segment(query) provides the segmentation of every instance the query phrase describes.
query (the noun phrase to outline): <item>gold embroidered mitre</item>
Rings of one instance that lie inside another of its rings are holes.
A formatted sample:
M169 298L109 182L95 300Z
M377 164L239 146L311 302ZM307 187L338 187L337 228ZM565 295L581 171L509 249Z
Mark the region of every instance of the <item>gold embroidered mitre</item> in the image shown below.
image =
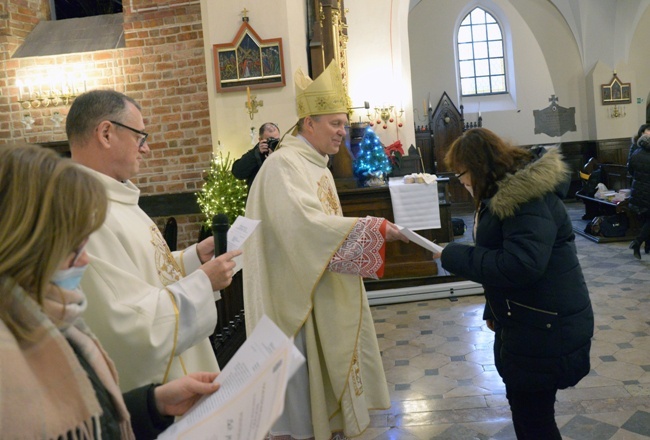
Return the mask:
M334 59L329 65L315 80L311 80L300 68L296 71L295 78L297 112L300 119L307 116L328 114L347 113L348 109L345 89L343 84L341 72Z

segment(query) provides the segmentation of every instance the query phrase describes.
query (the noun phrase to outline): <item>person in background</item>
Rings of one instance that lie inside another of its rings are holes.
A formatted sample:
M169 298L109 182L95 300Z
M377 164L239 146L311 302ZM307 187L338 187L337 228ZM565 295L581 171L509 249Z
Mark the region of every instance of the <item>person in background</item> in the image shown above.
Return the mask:
M577 255L572 224L562 199L568 189L570 172L558 149L528 150L510 145L490 130L478 128L468 130L451 145L445 160L450 169L456 170L459 179L473 197L476 206L475 245L451 242L439 255L443 268L456 275L483 284L486 300L484 318L488 327L495 332L494 353L496 367L505 384L507 398L511 408L514 427L518 439L562 440L555 419L554 405L557 391L577 384L590 370L590 349L594 326L594 318L588 291Z
M629 202L630 209L638 215L641 220L642 225L638 235L629 245L630 249L633 249L634 258L641 259L640 247L644 243L644 250L646 254L650 253L650 124L645 124L640 127L638 134L635 138L635 142L631 147L627 165L628 173L632 176L631 195Z
M370 423L369 409L389 408L390 401L373 322L362 277L378 278L383 275L385 242L397 240L408 241L390 221L374 217L358 218L344 217L332 175L327 166L330 154L336 153L346 135L347 107L341 73L334 61L314 82L299 69L296 76L298 122L296 136L286 135L274 153L267 160L254 181L247 200L246 216L261 222L244 246L244 301L247 330L249 334L264 313L268 316L289 336L295 337L295 344L308 361L288 383L284 412L272 429L270 438L326 440L360 435Z
M277 124L270 122L266 122L259 127L259 142L251 149L233 163L232 168L232 172L235 177L241 180L245 180L249 189L266 158L273 152L277 145L280 137L280 132Z
M635 151L639 148L638 143L639 138L644 135L650 136L650 124L645 123L641 125L636 135L632 139L632 140L628 154L628 164L630 158Z
M2 145L0 150L0 252L0 429L3 438L56 439L60 438L119 439L154 438L195 403L201 395L215 392L220 385L213 382L218 373L196 373L159 386L149 384L122 394L117 383L117 375L113 364L81 317L87 305L86 296L78 287L80 279L89 262L85 247L90 234L101 226L107 213L106 193L100 182L67 159L60 158L54 151L31 145Z
M139 106L133 99L113 90L94 90L79 95L74 101L67 116L66 127L72 160L83 166L84 170L102 182L108 194L109 210L106 221L90 238L86 248L90 256L89 266L82 280L82 286L90 297L87 315L88 323L104 345L116 364L124 391L152 382L162 383L195 371L218 371L218 364L209 337L215 329L217 318L215 301L220 299L219 291L231 283L235 264L231 259L241 251L229 252L213 260L214 240L210 237L180 252L171 253L158 227L138 205L140 190L129 180L137 174L142 155L149 152L144 122Z

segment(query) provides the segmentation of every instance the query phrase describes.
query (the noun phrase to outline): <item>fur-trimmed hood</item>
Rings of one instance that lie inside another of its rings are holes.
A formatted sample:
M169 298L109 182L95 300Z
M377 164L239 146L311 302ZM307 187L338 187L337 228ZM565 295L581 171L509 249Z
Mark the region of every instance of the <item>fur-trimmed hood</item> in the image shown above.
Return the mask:
M568 166L563 160L562 156L557 147L553 147L540 157L513 174L509 174L497 183L499 190L488 202L488 209L495 215L501 219L513 216L518 206L545 195L550 192L561 192L561 188L568 182L571 173Z

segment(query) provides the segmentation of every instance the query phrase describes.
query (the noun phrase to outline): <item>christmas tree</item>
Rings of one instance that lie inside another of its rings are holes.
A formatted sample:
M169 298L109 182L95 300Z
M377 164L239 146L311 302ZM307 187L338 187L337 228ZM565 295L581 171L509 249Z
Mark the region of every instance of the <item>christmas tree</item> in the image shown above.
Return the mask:
M353 171L355 176L362 186L372 186L384 184L386 175L392 171L391 163L385 152L384 147L371 127L367 127L359 147L359 152L353 163Z
M236 178L231 171L232 163L229 152L224 161L221 151L212 157L211 166L204 179L204 183L202 189L197 194L197 201L203 213L206 216L205 225L210 230L212 217L218 213L222 213L227 215L231 225L239 215L243 216L245 212L245 206L248 189L245 182Z

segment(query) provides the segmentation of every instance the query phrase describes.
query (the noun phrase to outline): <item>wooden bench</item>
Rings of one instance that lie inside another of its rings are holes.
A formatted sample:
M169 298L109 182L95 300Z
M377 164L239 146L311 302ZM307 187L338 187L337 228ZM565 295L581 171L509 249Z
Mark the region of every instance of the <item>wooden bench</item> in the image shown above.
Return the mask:
M581 219L589 221L598 216L607 216L624 213L628 219L629 226L626 235L622 237L608 237L591 235L584 231L584 226L580 227L574 227L575 232L597 243L620 241L632 241L636 236L640 227L639 221L637 215L630 211L628 206L629 204L628 200L618 203L614 203L606 200L585 196L578 191L575 195L576 199L582 200L585 206L585 213Z
M585 206L585 213L582 217L583 220L589 221L598 216L606 216L623 213L627 216L628 220L629 226L626 236L622 237L612 237L594 236L585 232L576 227L573 229L579 234L595 242L625 241L634 239L638 232L640 225L637 215L630 211L628 205L628 200L619 203L615 203L582 194L580 190L575 193L576 199L582 200ZM631 178L628 174L626 166L617 164L601 164L600 167L603 182L609 190L620 191L618 190L631 187Z
M582 218L585 220L590 220L597 216L612 215L628 211L626 210L627 201L619 203L615 203L605 200L587 196L578 191L575 195L576 198L583 201L585 206L585 213Z

